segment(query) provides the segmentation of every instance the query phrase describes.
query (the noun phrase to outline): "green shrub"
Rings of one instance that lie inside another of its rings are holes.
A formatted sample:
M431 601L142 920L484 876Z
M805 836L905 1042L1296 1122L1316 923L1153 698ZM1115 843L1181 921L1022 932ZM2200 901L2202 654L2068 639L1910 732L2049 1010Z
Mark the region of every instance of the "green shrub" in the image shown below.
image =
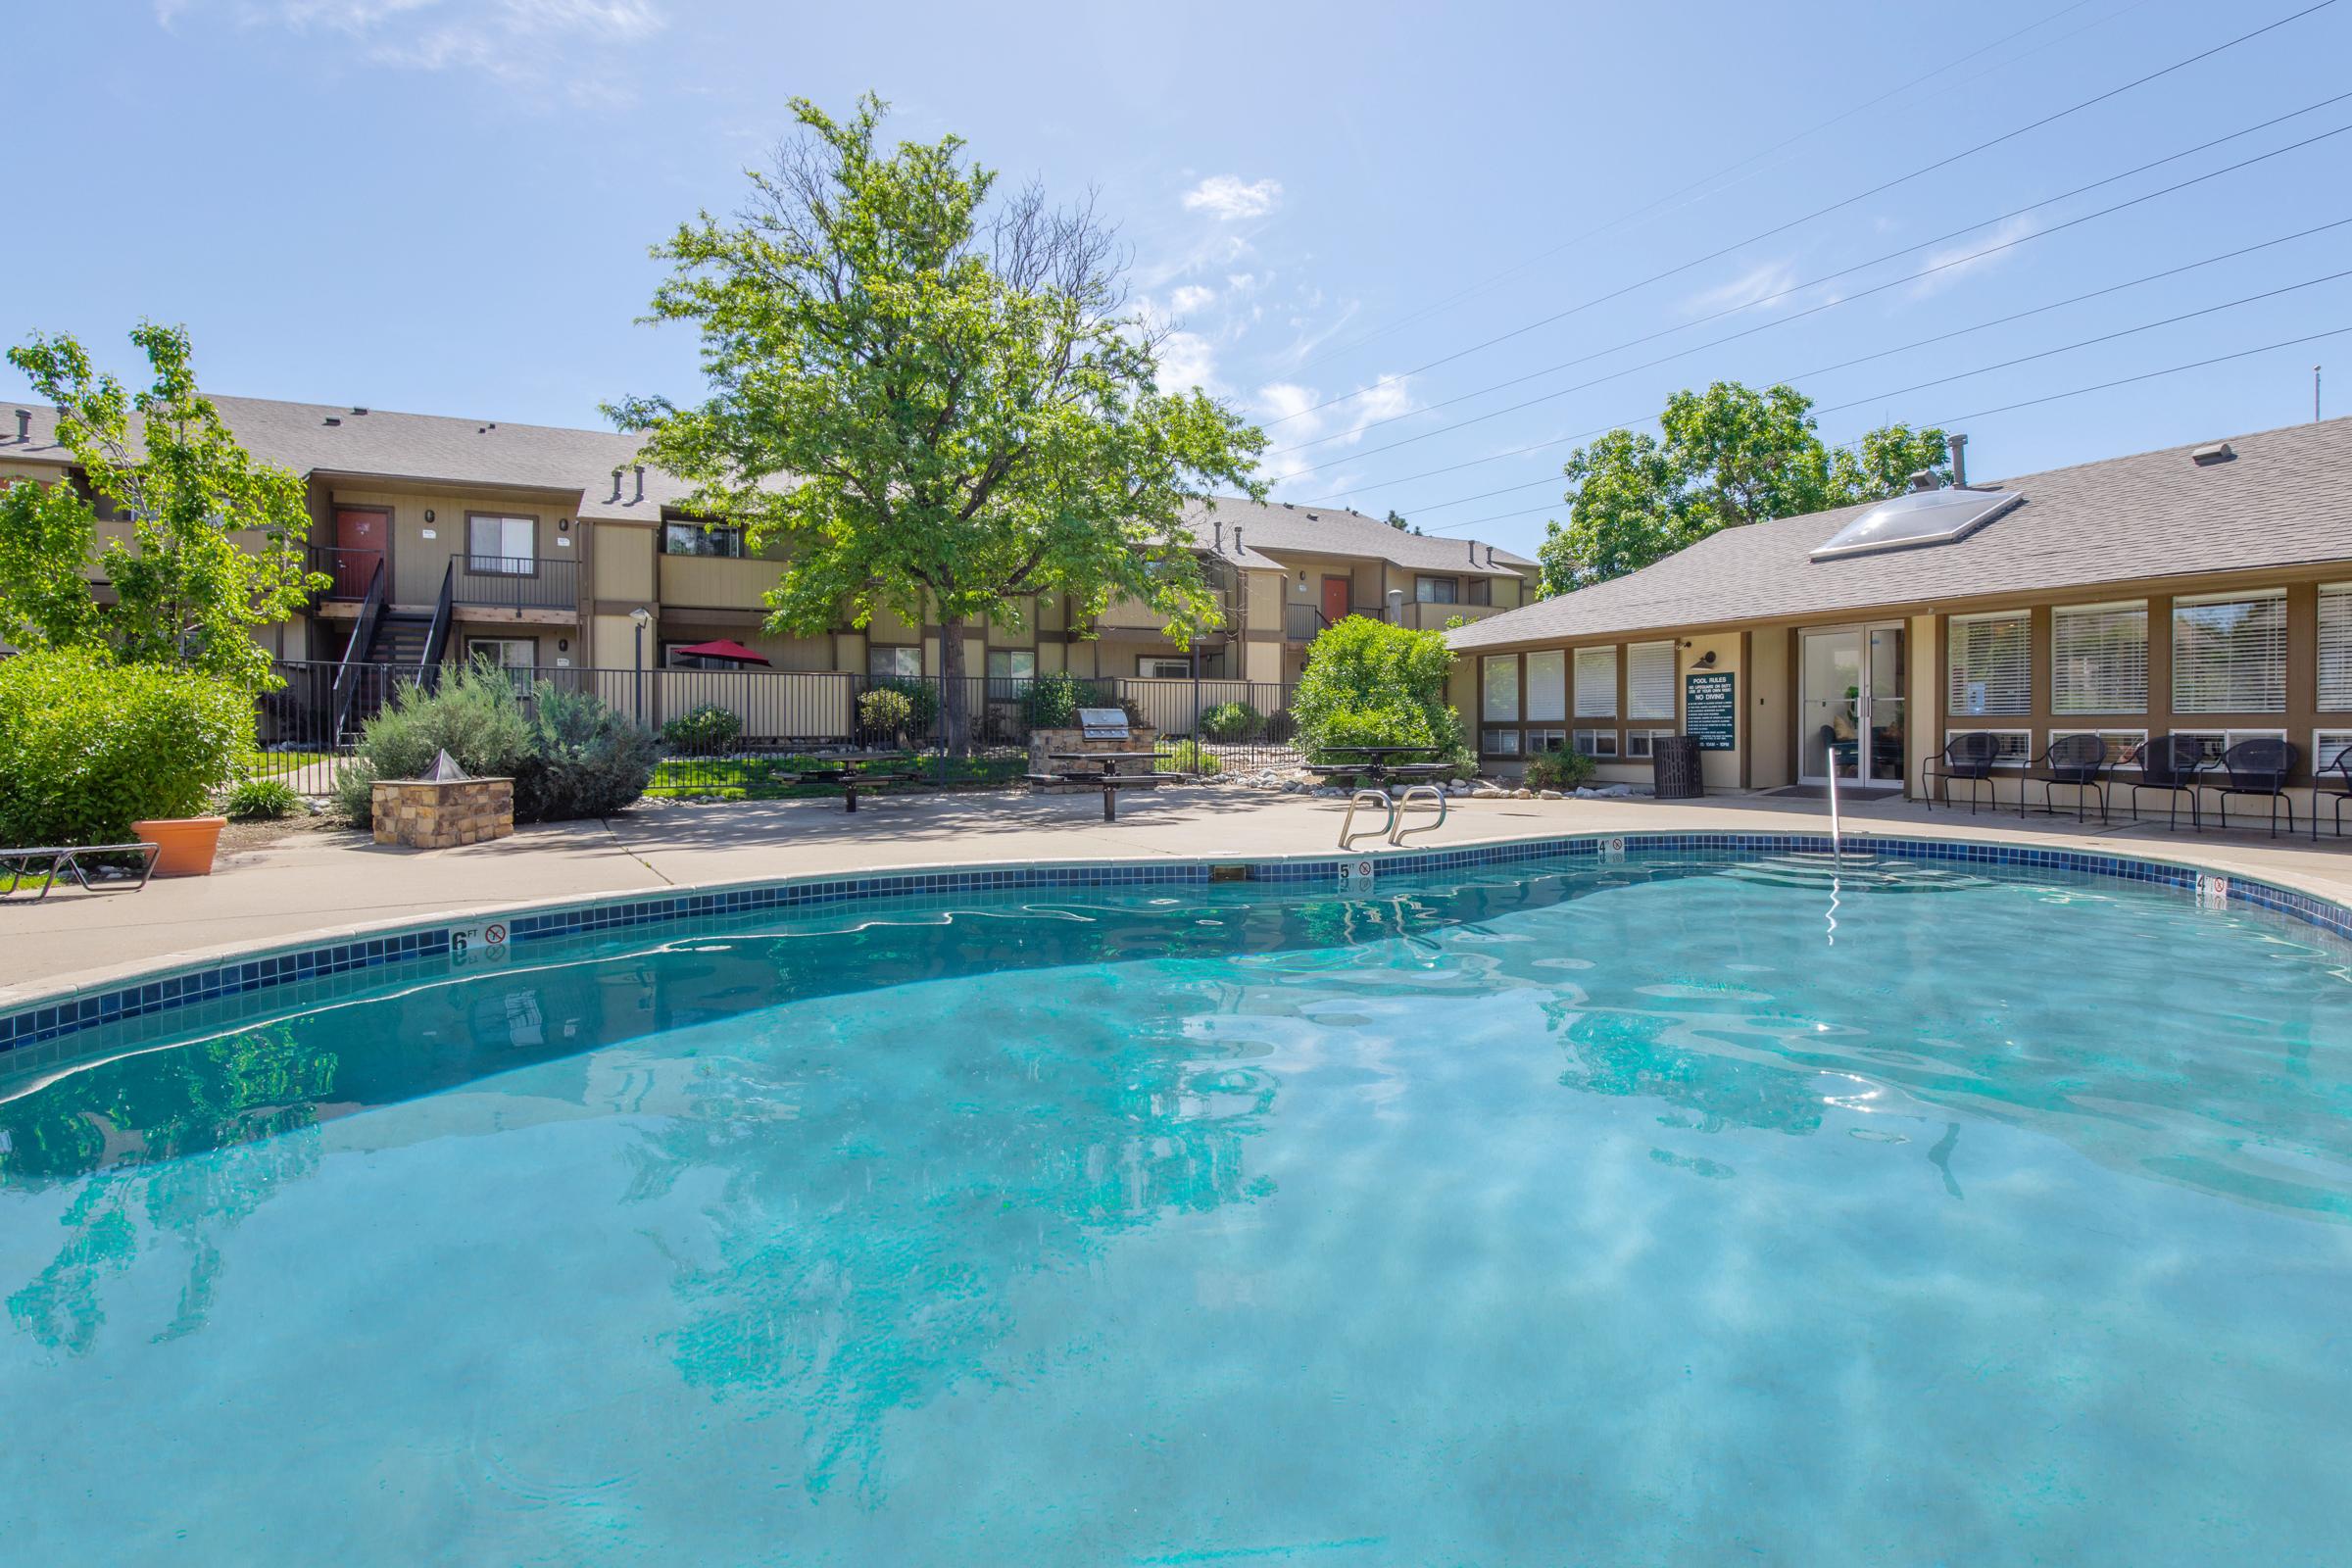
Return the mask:
M1031 681L1022 699L1024 718L1031 728L1066 728L1076 725L1078 709L1099 705L1094 683L1085 681L1065 671L1054 671L1040 675Z
M1414 630L1353 615L1324 630L1312 645L1292 708L1301 746L1311 760L1323 761L1332 748L1346 746L1423 746L1438 750L1446 760L1457 760L1463 744L1459 718L1445 697L1452 658L1440 632Z
M1568 792L1587 784L1596 772L1596 764L1592 758L1572 750L1563 749L1539 754L1531 758L1526 764L1524 781L1528 788Z
M909 728L916 733L929 733L938 718L940 700L939 689L935 683L915 677L893 676L874 679L869 683L869 690L884 690L897 692L906 698L909 706Z
M606 816L632 804L645 794L660 756L652 730L614 710L593 695L540 681L535 688L530 729L533 755L515 778L517 820L545 821Z
M904 691L891 687L875 687L859 696L858 706L860 725L863 732L898 738L905 737L912 726L913 706Z
M662 740L673 750L706 755L721 754L734 748L743 733L743 720L734 710L717 704L703 704L667 721L662 728Z
M227 681L154 664L116 665L100 651L63 650L23 654L0 662L0 845L80 844L126 841L132 821L198 815L232 776L236 761L255 745L253 696Z
M1156 772L1215 775L1221 771L1221 759L1190 740L1177 743L1159 754L1153 763Z
M282 779L247 778L232 785L222 803L222 813L234 820L273 820L300 813L304 808L303 797Z
M1216 705L1202 714L1200 723L1202 731L1209 740L1227 743L1244 742L1256 738L1261 732L1265 722L1264 715L1247 701L1233 701Z
M559 820L606 814L638 800L651 780L660 750L652 732L591 695L541 682L533 689L533 712L526 712L508 672L484 660L447 671L434 690L402 687L390 707L367 723L355 760L338 775L335 800L340 814L359 827L370 824L373 781L417 777L443 749L473 776L514 778L517 821Z

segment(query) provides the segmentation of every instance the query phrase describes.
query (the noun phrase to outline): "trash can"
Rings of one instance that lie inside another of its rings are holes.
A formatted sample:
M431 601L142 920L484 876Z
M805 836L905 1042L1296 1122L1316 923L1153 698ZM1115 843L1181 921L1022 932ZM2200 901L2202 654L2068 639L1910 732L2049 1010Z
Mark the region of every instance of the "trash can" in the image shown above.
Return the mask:
M1662 800L1697 799L1703 796L1700 743L1694 735L1659 736L1653 744L1655 797Z

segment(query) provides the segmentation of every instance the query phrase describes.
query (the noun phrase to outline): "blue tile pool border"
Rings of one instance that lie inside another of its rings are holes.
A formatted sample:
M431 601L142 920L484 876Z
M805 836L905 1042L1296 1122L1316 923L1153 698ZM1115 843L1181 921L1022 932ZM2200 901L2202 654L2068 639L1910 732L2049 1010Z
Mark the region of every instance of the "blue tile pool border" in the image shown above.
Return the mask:
M1387 851L1371 857L1332 854L1268 860L1158 860L1143 863L995 866L790 879L652 897L616 898L481 915L279 948L132 978L105 988L45 998L0 1017L0 1056L17 1048L110 1024L293 983L449 955L457 931L502 920L516 945L659 922L911 896L1160 885L1205 885L1238 863L1249 882L1336 884L1341 868L1370 858L1381 875L1411 875L1543 858L1637 859L1657 856L1830 855L1834 848L1827 834L1697 832L1589 834L1441 849ZM2197 891L2206 885L2226 903L2270 910L2352 940L2352 908L2328 899L2261 881L2140 857L2022 845L1857 835L1847 840L1849 855L2073 872Z

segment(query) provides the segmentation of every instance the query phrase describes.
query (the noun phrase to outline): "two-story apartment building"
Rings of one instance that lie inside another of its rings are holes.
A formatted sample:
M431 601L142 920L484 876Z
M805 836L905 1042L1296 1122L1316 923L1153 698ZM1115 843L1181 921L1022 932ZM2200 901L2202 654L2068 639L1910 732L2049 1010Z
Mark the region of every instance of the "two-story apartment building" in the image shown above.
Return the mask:
M236 437L259 459L293 469L309 487L313 562L334 584L311 609L271 632L280 659L404 664L488 653L514 666L630 669L680 662L678 650L722 637L743 644L782 670L922 676L940 672L940 626L887 614L802 637L767 634L762 594L778 580L775 553L749 551L740 531L689 516L682 483L639 463L637 435L232 397L214 399ZM1272 683L1295 679L1312 636L1332 620L1357 612L1432 628L1499 612L1534 598L1535 564L1477 542L1417 537L1353 512L1229 499L1194 504L1186 519L1224 610L1225 625L1188 651L1174 646L1160 618L1139 604L1115 605L1088 625L1054 595L1021 606L1017 625L968 629L965 669L1012 681L1052 671L1144 679L1202 676ZM57 481L72 469L47 407L0 404L0 477Z
M1996 795L2011 804L2053 740L2093 733L2120 764L2148 737L2192 736L2207 757L2258 736L2293 744L2298 786L2352 749L2352 419L2337 418L1976 484L1920 489L1889 501L1727 529L1644 569L1455 630L1454 700L1490 767L1508 772L1539 752L1571 747L1600 760L1603 779L1643 780L1658 734L1699 734L1705 779L1714 787L1789 787L1918 793L1925 764L1961 733L1990 733L1997 744Z

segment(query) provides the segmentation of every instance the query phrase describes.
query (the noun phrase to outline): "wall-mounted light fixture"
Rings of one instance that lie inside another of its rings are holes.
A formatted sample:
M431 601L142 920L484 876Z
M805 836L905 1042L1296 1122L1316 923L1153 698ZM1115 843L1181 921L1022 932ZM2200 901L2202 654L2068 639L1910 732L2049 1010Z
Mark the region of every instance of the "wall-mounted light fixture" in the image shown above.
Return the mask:
M1717 651L1710 649L1695 662L1695 667L1703 669L1711 668L1717 663Z
M425 523L430 524L435 520L435 514L433 510L428 509L423 512L423 519Z

